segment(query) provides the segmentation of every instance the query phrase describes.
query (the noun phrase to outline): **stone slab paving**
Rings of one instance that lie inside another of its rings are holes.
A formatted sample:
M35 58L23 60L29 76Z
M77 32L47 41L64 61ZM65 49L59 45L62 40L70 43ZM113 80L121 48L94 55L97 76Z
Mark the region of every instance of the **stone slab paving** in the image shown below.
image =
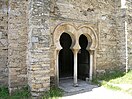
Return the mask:
M73 79L67 79L60 81L60 88L64 90L66 93L70 93L75 92L88 90L87 91L93 90L91 89L98 87L96 85L92 85L89 83L85 81L79 80L78 81L78 87L74 87L73 84Z
M97 87L99 88L95 88L91 91L86 92L82 93L80 93L73 95L65 96L61 98L63 99L132 99L132 96L125 93L124 93L117 91L109 90L103 87Z
M72 82L74 81L70 80L65 80L60 83L60 88L64 90L64 96L60 99L132 99L132 95L129 95L129 94L118 91L114 91L109 89L107 89L103 87L99 87L95 85L89 85L91 84L84 82L86 81L80 81L79 79L79 87L73 87L73 83Z

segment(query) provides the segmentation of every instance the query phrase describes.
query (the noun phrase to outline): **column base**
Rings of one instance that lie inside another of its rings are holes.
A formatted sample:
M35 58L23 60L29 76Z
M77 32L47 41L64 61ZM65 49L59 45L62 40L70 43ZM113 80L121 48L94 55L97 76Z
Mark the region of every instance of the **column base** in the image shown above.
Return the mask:
M73 86L75 87L79 87L78 83L74 83Z

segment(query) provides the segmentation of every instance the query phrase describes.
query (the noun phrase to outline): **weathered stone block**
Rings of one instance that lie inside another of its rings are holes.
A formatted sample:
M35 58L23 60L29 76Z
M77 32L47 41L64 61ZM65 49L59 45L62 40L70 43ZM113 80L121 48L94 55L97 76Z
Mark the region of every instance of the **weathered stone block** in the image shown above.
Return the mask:
M19 0L10 0L7 4L7 0L1 0L0 3L0 68L0 84L7 85L8 81L10 90L29 84L33 96L39 96L39 93L43 91L49 90L51 83L55 83L56 78L57 52L57 48L60 44L60 36L55 30L63 23L67 24L70 26L63 25L62 28L58 29L58 32L65 32L71 35L73 45L71 47L78 43L79 39L78 31L83 34L87 34L88 41L89 47L91 44L96 45L96 42L92 41L95 36L91 32L93 29L97 36L96 39L98 40L97 44L98 46L95 52L94 57L93 65L97 67L93 67L94 71L98 74L104 73L108 70L111 70L115 68L124 68L126 64L125 33L128 32L128 64L129 68L132 68L132 35L132 0L126 0L127 9L122 9L120 0L80 0ZM125 26L125 21L127 22L127 26ZM92 53L91 49L87 50ZM88 29L85 28L88 27Z

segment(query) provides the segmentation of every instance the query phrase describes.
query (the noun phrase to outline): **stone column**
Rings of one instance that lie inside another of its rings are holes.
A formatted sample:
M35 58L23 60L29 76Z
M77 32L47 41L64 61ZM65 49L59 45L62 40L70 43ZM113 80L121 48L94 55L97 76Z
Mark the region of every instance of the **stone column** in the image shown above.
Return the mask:
M77 56L79 49L75 49L73 50L74 56L74 86L77 87L78 86L77 77Z
M96 52L98 51L94 50L93 53L93 76L96 76Z
M57 82L57 86L59 86L59 54L60 50L56 50L56 74L57 80L56 78Z
M90 71L89 76L90 82L92 80L93 68L93 51L90 51Z

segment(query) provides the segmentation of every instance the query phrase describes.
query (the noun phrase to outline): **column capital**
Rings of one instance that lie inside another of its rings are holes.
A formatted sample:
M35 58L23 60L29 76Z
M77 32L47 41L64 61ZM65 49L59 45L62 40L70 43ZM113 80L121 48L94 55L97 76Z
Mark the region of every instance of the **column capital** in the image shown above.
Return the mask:
M94 50L89 50L89 53L92 54L94 53Z
M63 47L60 47L56 48L56 51L60 51L62 48Z
M74 49L76 48L70 50L74 51L72 52L74 53L79 51L81 49Z

